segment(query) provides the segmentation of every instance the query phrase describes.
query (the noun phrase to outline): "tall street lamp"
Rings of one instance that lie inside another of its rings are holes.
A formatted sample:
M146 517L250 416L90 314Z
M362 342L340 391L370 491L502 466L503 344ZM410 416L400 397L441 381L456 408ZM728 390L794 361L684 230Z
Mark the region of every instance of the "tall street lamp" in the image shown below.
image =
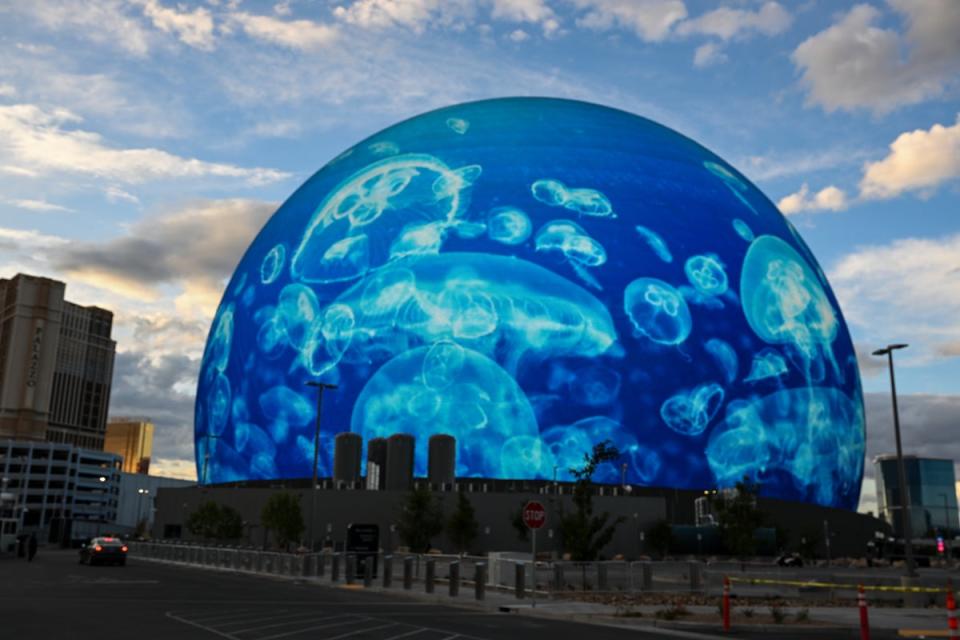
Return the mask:
M903 525L904 547L908 578L916 576L912 542L912 524L911 520L908 493L908 488L902 450L893 357L893 351L906 348L908 344L892 344L887 347L873 351L873 356L887 356L890 376L893 414L896 446L898 477L898 481L900 488L900 496L901 518Z
M314 455L312 473L310 523L309 525L310 539L310 550L315 551L315 529L314 524L316 508L316 499L318 476L319 442L321 423L322 399L324 391L328 389L335 390L338 386L318 381L307 381L305 385L317 388L317 404L315 424Z

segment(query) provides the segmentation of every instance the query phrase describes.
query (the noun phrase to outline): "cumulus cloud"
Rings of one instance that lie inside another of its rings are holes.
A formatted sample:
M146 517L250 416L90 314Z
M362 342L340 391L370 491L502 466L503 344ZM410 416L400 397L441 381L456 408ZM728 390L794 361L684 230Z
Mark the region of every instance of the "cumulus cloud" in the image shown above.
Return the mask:
M629 30L645 41L654 42L661 41L669 36L674 25L687 17L686 6L682 0L649 0L645 2L637 2L633 0L573 0L574 6L587 12L575 21L578 26L599 30L618 28Z
M74 210L72 209L43 200L31 199L15 199L6 201L11 205L15 207L27 210L39 212L69 212Z
M889 154L879 161L867 163L860 183L861 195L865 198L890 198L907 191L931 189L945 182L960 177L960 115L952 126L936 124L928 130L921 129L900 134L891 144Z
M695 18L680 23L676 29L677 35L692 35L697 34L717 37L722 40L726 40L755 33L771 36L784 32L792 24L792 15L777 2L767 2L756 11L723 7L715 9Z
M475 4L473 0L356 0L350 4L339 6L334 9L334 15L344 22L364 28L380 29L399 26L420 32L429 26L464 28L466 20L471 19L475 13Z
M889 0L890 6L901 16L906 28L905 32L876 26L882 18L881 12L871 5L861 4L854 7L836 23L802 42L791 56L802 75L801 83L808 89L808 103L820 105L828 111L866 108L882 113L903 105L914 104L941 94L947 83L957 77L960 62L960 5L955 0Z
M163 6L158 0L144 0L143 5L143 11L145 16L150 19L153 25L164 32L176 34L181 41L190 46L207 51L214 49L214 22L209 10L200 6L192 11L181 11Z
M935 239L913 238L901 239L885 245L861 247L839 260L829 271L829 279L838 298L847 320L859 330L860 340L881 344L911 336L911 346L907 357L920 360L942 357L944 346L960 343L960 270L957 265L960 254L960 233Z
M249 37L269 43L289 48L307 51L320 49L331 46L339 36L336 27L305 19L286 20L264 15L256 15L244 12L236 12L230 15L231 22L239 25Z
M727 57L718 43L709 42L700 46L695 50L693 62L695 67L699 68L703 68L727 61Z
M116 238L99 242L73 243L53 257L53 265L61 271L94 286L113 289L129 297L149 301L159 299L162 285L174 285L181 289L182 304L190 308L199 308L210 315L222 292L223 281L235 267L240 256L277 206L261 201L234 199L192 203L165 215L144 219L131 226L126 234Z
M845 192L837 187L831 185L815 193L811 194L808 186L805 182L798 191L782 198L778 203L779 210L786 215L792 215L800 213L830 211L839 211L847 208L848 202Z
M0 106L0 165L13 166L39 175L58 172L90 175L122 182L133 183L159 179L212 177L240 179L255 185L277 181L288 177L286 173L272 169L260 168L245 168L230 164L207 162L198 159L181 157L155 148L126 149L110 147L98 133L71 127L82 119L65 109L46 109L30 104Z
M146 56L150 48L149 34L137 18L130 13L130 5L122 0L104 0L97 2L90 2L86 0L50 0L43 2L17 2L9 3L8 9L27 15L37 23L50 30L57 31L68 31L84 39L100 44L118 47L128 53L138 57Z

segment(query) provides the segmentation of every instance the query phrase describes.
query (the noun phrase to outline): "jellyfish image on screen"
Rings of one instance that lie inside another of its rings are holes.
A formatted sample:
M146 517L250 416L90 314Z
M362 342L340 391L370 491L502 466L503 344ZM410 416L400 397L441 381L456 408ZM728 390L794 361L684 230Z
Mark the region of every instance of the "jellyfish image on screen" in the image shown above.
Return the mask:
M203 484L311 477L317 406L307 382L335 384L323 399L318 472L331 473L333 437L344 430L359 434L364 441L406 432L415 440L415 474L426 474L427 441L432 434L454 435L460 478L568 479L597 443L609 440L620 455L596 469L596 482L698 490L730 486L746 476L757 482L763 495L852 509L858 505L865 442L862 395L853 347L838 302L809 249L780 212L738 169L680 134L642 117L594 104L558 99L515 98L460 104L422 114L358 141L313 175L276 210L238 261L211 324L197 380L194 428L198 478Z

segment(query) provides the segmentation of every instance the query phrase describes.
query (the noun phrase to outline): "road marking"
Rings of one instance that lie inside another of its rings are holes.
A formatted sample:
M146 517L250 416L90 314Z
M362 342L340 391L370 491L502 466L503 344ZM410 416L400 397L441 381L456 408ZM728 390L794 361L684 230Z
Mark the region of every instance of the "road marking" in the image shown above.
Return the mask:
M359 622L368 620L370 619L357 616L350 616L347 614L337 614L337 615L314 618L309 618L297 620L290 620L282 622L230 631L231 634L237 635L245 633L295 624L307 624L315 622L321 622L327 620L334 620L338 618L349 617L354 619L353 621ZM340 624L346 624L350 622L349 620ZM259 622L257 621L249 621L252 622Z
M238 640L235 636L218 631L217 629L193 622L175 615L171 612L165 612L167 617L197 628L207 631L221 637L226 638L229 640Z
M423 628L417 628L415 630L397 635L384 639L385 640L397 640L421 633L425 631L429 631L429 629Z
M362 633L375 631L397 625L397 623L389 623L383 625L357 630L329 638L325 638L324 640L340 640ZM261 640L271 640L279 636L273 636ZM296 635L295 633L285 635ZM309 630L304 630L304 632L309 631ZM283 635L278 637L284 637Z
M199 616L190 616L193 621L203 623L207 623L226 618L227 619L233 618L242 619L255 619L264 613L263 611L256 613L252 613L247 609L225 613L221 612L213 616L205 615L201 611ZM286 610L280 610L280 613L286 612ZM181 614L185 615L189 614Z
M272 620L278 620L286 618L295 618L305 616L318 616L324 612L316 611L306 610L294 613L279 612L285 615L276 615L264 617L246 617L242 620L228 621L218 623L219 627L237 624L247 624L264 622ZM265 613L272 613L269 611L259 613L258 615L261 616ZM350 615L348 614L336 614L339 615Z
M370 621L370 619L364 619L360 619L348 620L343 622L324 625L318 625L264 637L257 638L257 640L272 640L277 638L281 638L317 630L350 624L364 623ZM352 635L358 632L367 630L361 629L346 635ZM335 640L335 638L326 638L323 640ZM396 623L392 623L385 626L391 626Z

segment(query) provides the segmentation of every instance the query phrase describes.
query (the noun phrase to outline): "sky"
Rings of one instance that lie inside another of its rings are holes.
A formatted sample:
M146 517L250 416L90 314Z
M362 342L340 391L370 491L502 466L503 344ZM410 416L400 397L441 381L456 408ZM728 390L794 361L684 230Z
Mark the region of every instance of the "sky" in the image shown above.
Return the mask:
M737 167L788 215L818 258L836 292L858 350L865 391L868 460L860 510L875 510L872 456L893 450L888 368L869 352L893 341L911 344L895 356L904 446L907 453L960 459L960 147L960 2L953 0L804 1L586 0L194 0L47 0L39 2L0 1L0 278L23 272L65 280L69 300L113 309L117 347L111 415L149 416L157 424L153 473L193 477L192 424L196 375L209 324L227 278L266 219L300 184L343 150L386 126L436 107L491 97L533 95L588 100L646 116L695 139Z

